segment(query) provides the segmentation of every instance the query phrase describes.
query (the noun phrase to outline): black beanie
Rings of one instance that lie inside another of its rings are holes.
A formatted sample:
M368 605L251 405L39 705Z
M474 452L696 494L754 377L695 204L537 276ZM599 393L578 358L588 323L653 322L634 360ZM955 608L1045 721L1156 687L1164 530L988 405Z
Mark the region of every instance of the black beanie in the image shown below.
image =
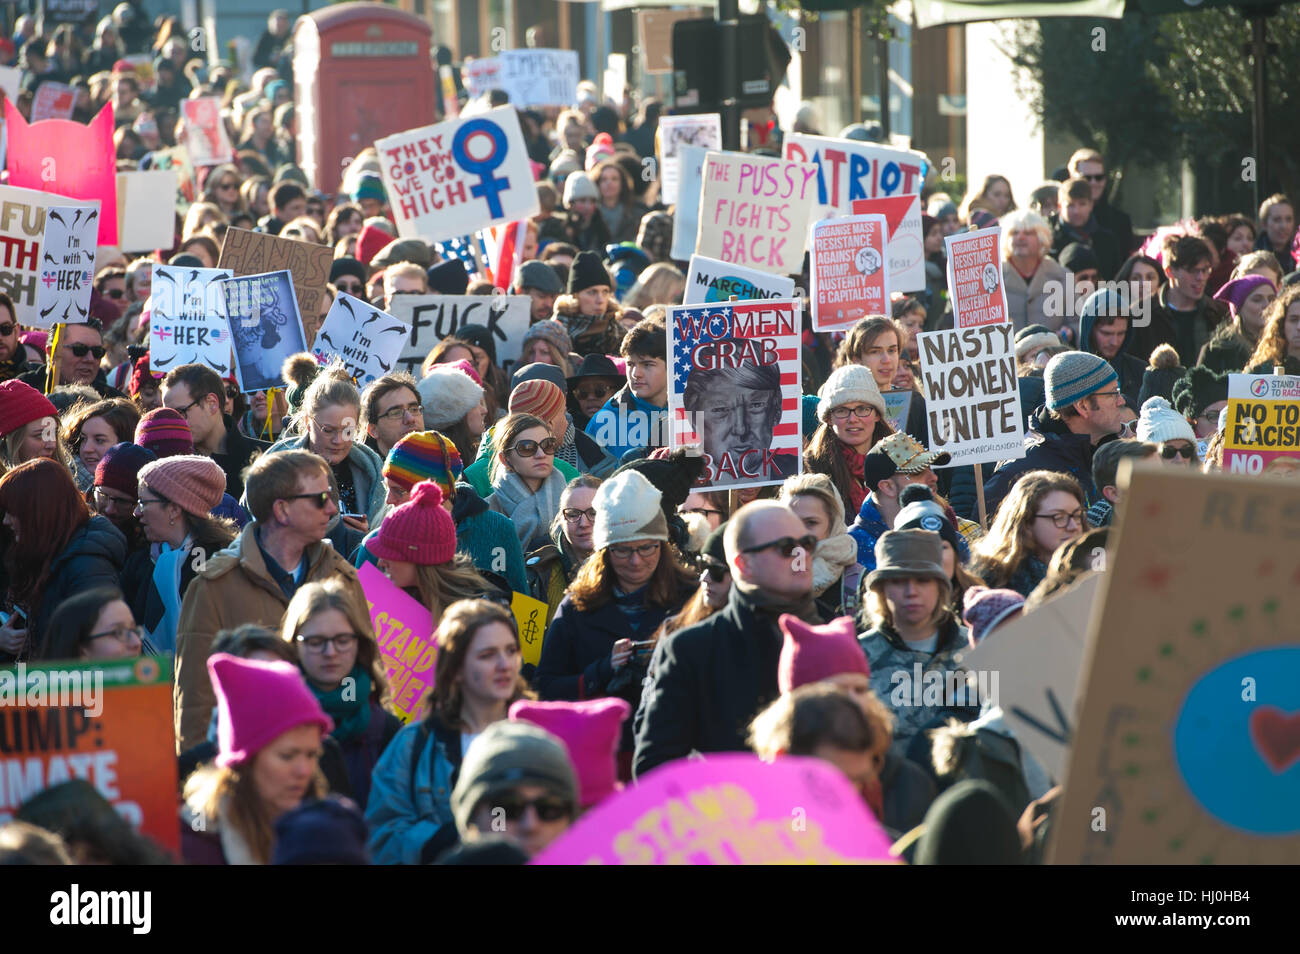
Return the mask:
M471 343L487 352L491 365L497 365L496 344L491 331L485 325L471 324L464 324L453 333L455 338Z
M705 463L703 455L685 448L679 448L664 458L647 457L625 463L611 474L611 478L624 471L637 469L661 494L661 506L666 516L671 519L692 491L695 483L703 472Z
M426 271L430 292L446 295L465 295L468 287L469 279L469 274L464 265L459 259L452 259L432 266Z
M1174 383L1171 394L1171 402L1176 410L1189 420L1193 420L1203 414L1206 408L1215 403L1228 400L1228 373L1218 374L1206 367L1198 365L1189 368L1185 374Z
M915 859L916 865L1015 865L1023 863L1015 817L998 790L987 781L972 779L959 782L941 794L932 804L925 816L925 831L917 845Z
M1087 270L1095 270L1099 268L1099 263L1096 255L1092 248L1081 243L1071 243L1063 248L1058 257L1058 262L1070 272L1075 273Z
M604 285L613 288L614 283L597 253L590 251L583 251L576 256L570 269L568 280L568 294L576 294L593 286Z
M331 266L329 277L329 283L335 283L340 276L350 276L355 277L364 284L368 281L369 275L367 267L358 260L351 257L342 257L334 260Z

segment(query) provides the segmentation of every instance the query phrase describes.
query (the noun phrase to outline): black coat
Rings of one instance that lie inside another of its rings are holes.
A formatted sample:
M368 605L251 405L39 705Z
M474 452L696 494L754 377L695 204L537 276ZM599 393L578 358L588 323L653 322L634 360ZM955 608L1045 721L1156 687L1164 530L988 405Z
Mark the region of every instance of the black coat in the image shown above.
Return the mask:
M46 630L56 607L69 597L96 587L118 587L121 573L126 557L127 545L125 537L107 518L100 515L92 515L89 522L74 534L65 547L51 562L49 576L38 607L33 608L29 630L29 645L39 647L43 645Z
M779 695L777 668L783 640L774 620L760 615L737 600L735 586L727 605L712 617L663 638L656 649L638 717L634 769L637 778L659 765L685 756L692 752L746 751L748 727L752 719Z
M1084 434L1076 434L1068 430L1061 421L1044 407L1039 407L1031 417L1032 429L1026 437L1026 453L1024 457L1003 463L984 484L987 510L991 520L1002 500L1022 474L1038 469L1071 474L1078 480L1085 494L1085 507L1101 499L1095 488L1091 474L1092 459L1095 448L1090 438Z
M223 416L226 433L226 448L224 453L212 455L212 459L223 469L227 479L226 492L238 501L242 498L244 489L243 472L271 444L248 437L238 427L234 419L228 416Z

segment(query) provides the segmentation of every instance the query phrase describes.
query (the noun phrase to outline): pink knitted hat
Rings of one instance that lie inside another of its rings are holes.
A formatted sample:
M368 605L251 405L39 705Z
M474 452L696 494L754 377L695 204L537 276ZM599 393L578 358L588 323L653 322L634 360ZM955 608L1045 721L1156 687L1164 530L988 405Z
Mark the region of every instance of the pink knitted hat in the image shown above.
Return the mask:
M552 382L544 379L532 379L520 383L511 391L508 401L508 409L510 413L525 413L534 415L549 423L565 409L566 399L564 392Z
M450 363L445 366L457 368L462 371L481 387L483 386L483 382L477 370L471 362L466 359L462 358Z
M1014 590L971 586L963 596L963 620L969 628L969 638L971 645L976 645L1015 612L1023 610L1025 598Z
M437 565L446 563L454 557L456 546L456 532L452 517L442 505L443 496L439 486L426 480L416 484L408 500L388 513L384 518L375 537L365 545L376 558L426 565Z
M207 516L221 502L226 486L226 474L212 458L196 455L178 455L149 463L139 470L138 480L148 485L149 489L194 516Z
M841 617L821 626L810 625L790 614L782 614L777 622L784 635L784 641L778 664L778 686L781 693L786 694L801 686L823 680L844 673L860 673L869 677L870 669L865 653L857 641L854 623L851 617Z
M192 433L186 417L176 410L165 407L160 407L143 414L136 428L134 443L153 451L160 458L193 454L194 448Z
M243 764L284 733L303 725L318 725L324 735L333 729L333 722L306 685L298 668L287 662L264 662L244 659L225 653L218 653L209 657L207 665L218 702L218 766L223 767Z
M559 701L544 702L519 700L509 708L510 721L526 721L546 729L564 742L577 773L580 787L580 804L584 809L595 805L621 788L617 780L616 754L620 739L622 724L631 712L630 704L621 698L608 697L577 702Z

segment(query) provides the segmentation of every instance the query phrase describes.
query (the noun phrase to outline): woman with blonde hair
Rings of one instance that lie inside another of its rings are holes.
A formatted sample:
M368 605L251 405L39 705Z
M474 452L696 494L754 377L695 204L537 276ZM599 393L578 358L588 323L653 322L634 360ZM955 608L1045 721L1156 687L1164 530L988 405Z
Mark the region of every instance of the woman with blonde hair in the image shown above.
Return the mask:
M1271 374L1275 366L1282 365L1288 375L1300 375L1300 285L1293 285L1284 288L1265 310L1265 324L1258 343L1248 362L1249 374Z
M463 600L452 605L443 613L435 635L438 645L434 687L428 698L426 717L401 729L375 767L366 818L370 831L370 847L375 864L423 864L432 862L460 841L449 801L465 752L474 739L491 724L506 719L511 703L532 696L521 674L522 655L516 620L508 609L486 600Z
M968 194L959 213L960 221L969 222L972 206L979 202L995 216L999 218L1017 209L1009 180L1005 177L997 174L990 174L985 177L979 190Z
M787 478L780 488L777 500L791 509L803 521L806 530L818 540L813 553L813 595L817 599L821 615L828 619L857 613L858 587L864 568L857 562L857 542L847 531L843 501L828 475L817 473L806 473Z
M972 571L990 587L1011 589L1027 597L1046 575L1049 561L1058 546L1089 529L1084 492L1076 479L1068 474L1044 470L1028 471L1018 479L1000 505L987 534L975 547Z
M624 299L623 306L644 312L645 308L655 304L669 306L682 304L686 288L686 276L677 268L669 262L655 262L642 271Z
M246 201L240 191L243 178L233 164L225 163L211 168L204 182L201 198L201 202L216 206L227 219L236 213L249 211Z
M340 743L353 796L360 806L368 800L373 768L402 725L397 717L384 709L390 692L367 608L334 580L307 583L296 591L282 618L281 637L296 648L296 656L307 685L335 726L329 735Z
M182 242L187 241L194 236L202 232L211 225L227 222L227 218L218 205L204 201L192 203L187 213L182 228Z

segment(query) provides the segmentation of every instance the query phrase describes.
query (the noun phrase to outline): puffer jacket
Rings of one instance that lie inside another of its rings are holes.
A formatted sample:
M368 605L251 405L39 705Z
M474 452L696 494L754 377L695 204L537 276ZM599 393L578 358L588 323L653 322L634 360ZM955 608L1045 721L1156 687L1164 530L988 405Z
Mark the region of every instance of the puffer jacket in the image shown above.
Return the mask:
M1085 493L1085 507L1101 499L1093 483L1091 469L1095 447L1088 435L1071 433L1064 423L1044 406L1035 410L1031 417L1031 428L1025 439L1026 454L1023 458L1003 462L984 485L987 510L991 519L1001 502L1021 475L1029 471L1039 469L1070 474L1078 480Z
M74 534L64 548L51 562L46 585L40 597L40 605L31 612L28 637L30 646L41 647L47 627L56 608L69 597L96 587L118 587L127 552L127 540L121 532L107 517L93 514L88 523Z
M383 459L359 440L353 443L348 455L359 504L365 507L365 512L371 528L377 527L382 518L386 503L387 488L382 473ZM308 435L304 434L281 439L264 452L268 454L294 449L307 450ZM240 501L247 507L246 500Z
M459 837L449 801L463 757L460 733L433 716L418 723L407 725L393 738L374 768L365 816L370 832L369 844L374 864L398 864L413 865L431 862L440 854L458 843Z

